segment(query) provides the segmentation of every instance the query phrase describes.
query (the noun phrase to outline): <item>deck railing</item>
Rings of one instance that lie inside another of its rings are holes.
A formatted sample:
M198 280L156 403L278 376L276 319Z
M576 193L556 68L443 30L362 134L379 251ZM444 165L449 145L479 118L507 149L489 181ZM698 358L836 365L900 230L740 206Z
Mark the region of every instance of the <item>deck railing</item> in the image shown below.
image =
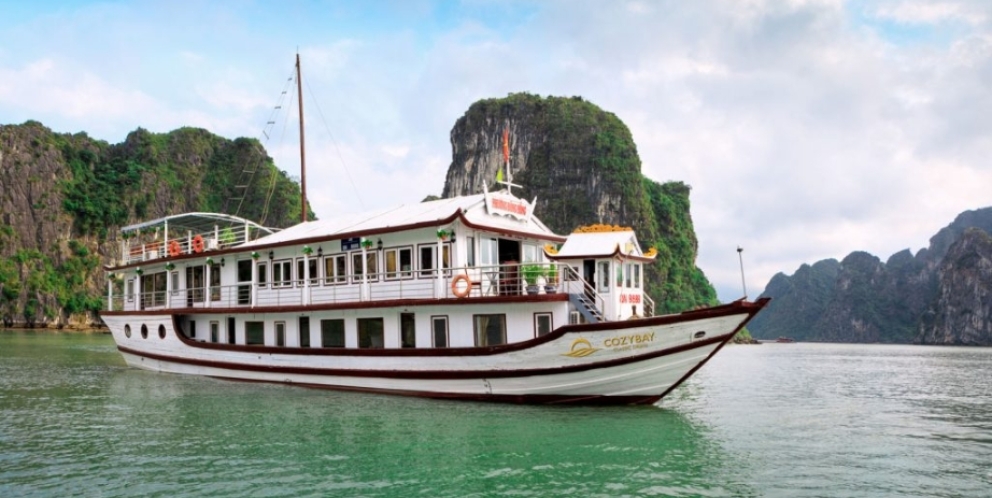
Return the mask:
M218 308L263 306L274 307L410 299L433 299L463 297L467 299L487 297L523 295L529 292L525 274L533 274L533 268L526 267L536 265L542 269L544 284L536 291L541 294L561 292L579 292L590 286L566 265L551 263L526 263L490 266L444 269L438 279L436 271L395 273L397 278L386 278L385 274L370 274L367 280L360 275L348 275L337 281L321 278L262 284L243 282L231 285L186 289L157 289L126 295L121 286L115 286L108 296L108 309L116 311L145 310L180 308ZM601 297L597 304L602 305Z
M250 230L243 226L233 226L201 233L180 233L163 240L142 240L150 235L140 235L135 238L122 241L122 248L120 264L124 265L146 261L151 261L181 255L193 254L199 252L206 252L228 248L247 242L251 234Z

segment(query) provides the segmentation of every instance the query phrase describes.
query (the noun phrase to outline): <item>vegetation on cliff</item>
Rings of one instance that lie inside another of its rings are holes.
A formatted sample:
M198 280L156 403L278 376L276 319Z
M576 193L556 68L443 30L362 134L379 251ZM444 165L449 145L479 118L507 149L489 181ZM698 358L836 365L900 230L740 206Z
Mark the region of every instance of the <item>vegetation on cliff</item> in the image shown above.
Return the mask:
M559 233L568 233L578 226L599 223L633 227L642 246L658 248L657 262L647 268L648 293L655 299L657 313L676 312L717 302L715 291L695 262L698 247L689 210L690 187L681 182L658 183L643 176L636 146L628 128L618 117L581 98L542 97L525 93L515 93L505 98L481 100L473 104L456 123L451 133L453 159L448 171L442 198L481 192L483 181L492 186L502 162L501 144L503 129L509 129L513 182L522 185L522 197L539 199L536 213L551 229Z
M129 134L124 143L112 144L90 138L84 133L56 134L40 123L29 121L21 125L0 125L0 316L5 325L68 325L74 317L84 325L95 320L92 312L100 309L105 283L99 264L116 256L119 247L115 238L119 227L149 218L190 211L214 211L240 215L275 227L285 227L300 219L300 192L298 184L276 168L257 140L241 138L232 141L195 128L183 128L159 135L140 128ZM234 186L247 183L244 171L254 172L251 187L244 194Z

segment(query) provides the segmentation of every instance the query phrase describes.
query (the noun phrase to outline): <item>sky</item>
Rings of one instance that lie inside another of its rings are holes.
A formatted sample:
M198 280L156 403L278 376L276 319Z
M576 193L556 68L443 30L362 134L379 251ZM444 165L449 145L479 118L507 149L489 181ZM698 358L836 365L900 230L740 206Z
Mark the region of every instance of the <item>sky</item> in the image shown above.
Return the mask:
M691 213L699 243L698 263L725 302L742 296L741 261L749 297L756 297L775 273L793 274L800 265L864 250L885 260L895 252L925 248L929 238L961 212L992 204L992 1L695 0L691 1L308 1L0 1L0 125L38 120L56 132L86 134L116 144L139 126L157 133L193 125L226 137L259 137L280 168L299 177L298 143L287 86L297 52L302 60L307 126L307 181L311 205L319 218L416 202L441 193L451 157L450 129L474 101L520 92L557 96L579 96L616 115L631 129L646 176L657 181L681 181L691 185Z

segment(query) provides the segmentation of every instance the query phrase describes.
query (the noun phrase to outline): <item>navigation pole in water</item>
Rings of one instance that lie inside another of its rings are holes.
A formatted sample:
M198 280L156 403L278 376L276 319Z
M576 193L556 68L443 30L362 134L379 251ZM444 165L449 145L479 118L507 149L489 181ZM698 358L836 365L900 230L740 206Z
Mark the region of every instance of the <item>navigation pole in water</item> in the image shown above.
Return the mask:
M742 256L743 248L738 245L737 250L739 257L741 273L742 282L742 286L745 300L747 299L747 295L743 265Z
M296 54L296 74L298 90L299 121L301 168L301 222L307 222L307 216L306 177L305 168L305 144L304 123L303 100L301 75L300 60L299 54Z

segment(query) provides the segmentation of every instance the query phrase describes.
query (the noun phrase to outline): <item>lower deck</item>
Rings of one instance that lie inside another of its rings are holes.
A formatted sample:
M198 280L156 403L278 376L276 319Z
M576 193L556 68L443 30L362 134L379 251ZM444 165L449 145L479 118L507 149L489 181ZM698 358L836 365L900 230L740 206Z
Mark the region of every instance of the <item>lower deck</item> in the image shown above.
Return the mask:
M527 341L548 334L556 328L577 320L565 300L543 300L527 302L468 303L462 300L458 306L432 301L427 305L410 304L387 307L245 312L241 310L173 310L176 314L150 313L128 314L122 328L127 341L157 340L166 331L161 318L172 317L178 334L192 341L227 345L308 348L382 349L487 347Z

